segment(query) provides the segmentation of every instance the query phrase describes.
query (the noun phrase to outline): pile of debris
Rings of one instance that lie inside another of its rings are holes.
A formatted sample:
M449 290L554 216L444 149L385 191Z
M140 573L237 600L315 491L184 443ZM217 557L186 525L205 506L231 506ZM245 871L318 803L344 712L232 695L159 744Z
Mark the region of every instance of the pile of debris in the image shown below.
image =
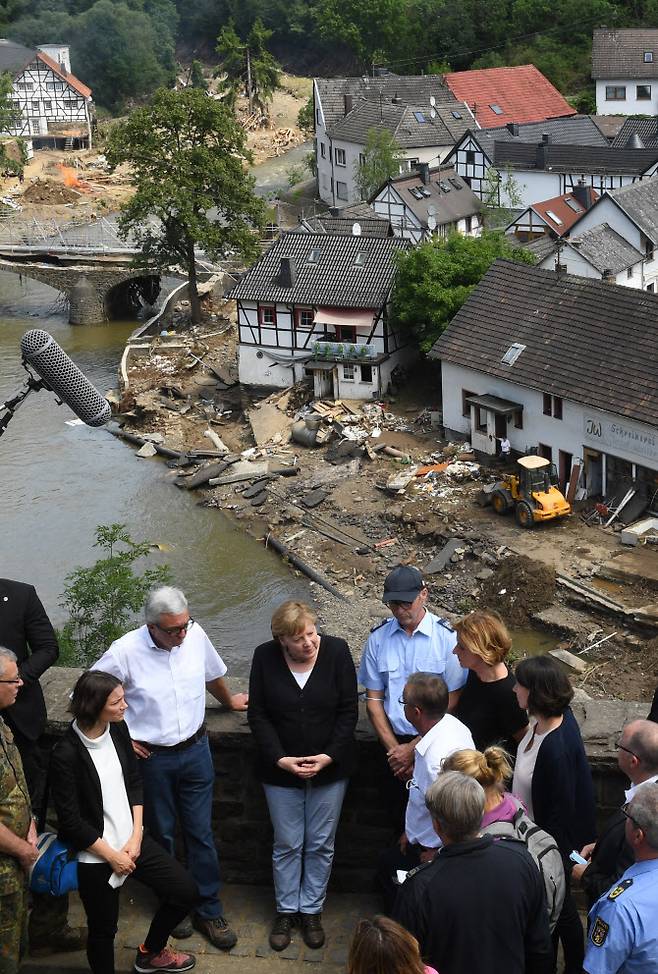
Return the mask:
M23 200L32 203L37 203L49 205L59 205L77 202L81 194L73 189L62 184L38 178L27 187L23 194Z

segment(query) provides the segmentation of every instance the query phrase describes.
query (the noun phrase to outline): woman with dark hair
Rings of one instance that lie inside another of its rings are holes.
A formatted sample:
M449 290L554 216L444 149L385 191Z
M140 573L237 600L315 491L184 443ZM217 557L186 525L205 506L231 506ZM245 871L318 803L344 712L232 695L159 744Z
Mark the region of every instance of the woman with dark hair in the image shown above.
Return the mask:
M529 815L537 825L553 836L561 852L567 880L567 888L563 907L554 935L554 944L558 937L564 949L565 974L581 974L584 955L584 941L583 930L568 883L573 864L568 855L596 838L594 795L591 774L578 725L569 705L573 697L573 688L561 665L552 656L538 656L526 659L517 664L515 671L516 683L514 689L519 704L531 717L528 730L518 747L512 790L526 805Z
M359 921L352 939L348 955L347 974L436 974L435 969L423 964L417 939L396 921L384 916L376 916L371 919L363 919Z
M248 719L259 754L259 769L274 830L273 869L277 914L268 940L274 950L283 950L290 943L292 927L298 922L307 947L320 949L325 939L321 918L333 857L335 835L348 780L355 767L356 751L354 734L358 713L355 667L345 640L317 633L315 612L303 602L287 601L276 610L270 623L273 639L255 648L250 675Z
M194 967L195 959L191 954L173 951L167 948L168 936L196 902L198 895L195 883L184 868L142 830L142 786L130 737L123 719L127 706L121 681L101 670L82 673L74 688L70 707L74 720L53 751L51 766L51 791L59 822L59 837L77 851L79 892L87 917L88 929L87 956L92 974L114 974L114 940L117 929L120 887L129 875L143 882L159 895L160 903L144 942L138 949L134 965L136 972L184 972Z

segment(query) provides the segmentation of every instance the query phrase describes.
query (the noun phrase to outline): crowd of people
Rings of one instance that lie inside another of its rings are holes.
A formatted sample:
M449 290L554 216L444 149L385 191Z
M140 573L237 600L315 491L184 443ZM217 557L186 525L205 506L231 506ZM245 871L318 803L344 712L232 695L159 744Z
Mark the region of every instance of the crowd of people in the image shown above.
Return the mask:
M0 579L0 974L15 974L28 945L32 952L86 949L91 974L115 974L114 946L123 884L130 875L155 890L158 906L133 962L136 972L178 972L194 968L195 956L169 944L198 930L213 946L228 951L238 942L221 902L220 869L211 819L215 774L205 723L206 690L228 709L246 713L258 756L258 771L273 829L272 861L275 909L269 940L273 951L284 951L298 929L306 947L316 951L326 942L322 918L343 801L357 764L358 685L363 686L367 713L380 744L382 804L390 811L393 841L373 867L382 897L382 914L358 922L348 956L348 974L553 974L560 944L565 974L658 973L658 713L620 728L618 767L630 780L624 804L597 835L592 777L572 703L572 683L552 656L531 657L508 669L511 639L502 619L493 611L474 611L453 626L427 609L428 590L418 569L399 565L385 579L383 598L391 617L373 629L363 648L358 674L345 639L318 632L316 613L304 602L286 601L271 616L271 637L253 652L248 694L230 692L226 665L190 611L183 591L163 585L148 594L144 624L115 641L72 688L71 725L52 750L47 774L40 740L47 716L38 678L58 657L56 636L32 586ZM87 930L69 927L67 897L33 897L28 930L27 874L38 857L37 832L43 829L49 796L57 816L58 832L77 860L78 889L87 920ZM580 884L590 905L586 930L582 924L571 888Z

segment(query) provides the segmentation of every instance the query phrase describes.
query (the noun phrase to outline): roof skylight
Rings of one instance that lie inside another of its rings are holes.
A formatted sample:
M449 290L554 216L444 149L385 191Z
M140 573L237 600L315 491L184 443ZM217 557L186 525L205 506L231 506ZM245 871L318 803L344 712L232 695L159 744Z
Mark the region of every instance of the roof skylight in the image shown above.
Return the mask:
M563 221L551 210L546 210L546 214L549 218L552 221L559 226L563 225Z
M504 114L504 110L497 104L492 104L488 107L497 115L500 115Z
M644 63L652 63L653 61L653 52L651 51L645 51L643 61L644 59Z
M501 363L510 366L514 364L522 352L526 349L526 345L518 343L512 343L502 358Z
M426 119L422 111L414 111L413 113L416 120L419 124L425 124L427 120Z
M310 252L308 258L308 263L314 264L319 262L321 255L321 250L317 248L313 248Z

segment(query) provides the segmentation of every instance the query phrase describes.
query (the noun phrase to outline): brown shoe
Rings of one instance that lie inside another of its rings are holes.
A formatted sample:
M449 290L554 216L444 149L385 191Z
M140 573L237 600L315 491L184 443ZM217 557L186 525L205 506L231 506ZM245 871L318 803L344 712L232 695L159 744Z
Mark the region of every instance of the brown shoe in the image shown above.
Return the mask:
M291 943L291 932L297 915L290 913L280 913L276 915L269 937L269 943L272 949L279 951L283 950Z
M325 944L325 935L321 921L321 914L300 914L303 940L308 947L314 949L319 949Z
M30 941L30 956L45 956L59 952L70 952L83 950L87 942L87 933L85 928L69 926L67 922L63 927L49 935L47 940Z
M200 917L194 913L192 921L194 927L203 934L212 945L223 950L229 950L236 944L238 939L236 934L229 925L224 917L218 917L209 919Z

